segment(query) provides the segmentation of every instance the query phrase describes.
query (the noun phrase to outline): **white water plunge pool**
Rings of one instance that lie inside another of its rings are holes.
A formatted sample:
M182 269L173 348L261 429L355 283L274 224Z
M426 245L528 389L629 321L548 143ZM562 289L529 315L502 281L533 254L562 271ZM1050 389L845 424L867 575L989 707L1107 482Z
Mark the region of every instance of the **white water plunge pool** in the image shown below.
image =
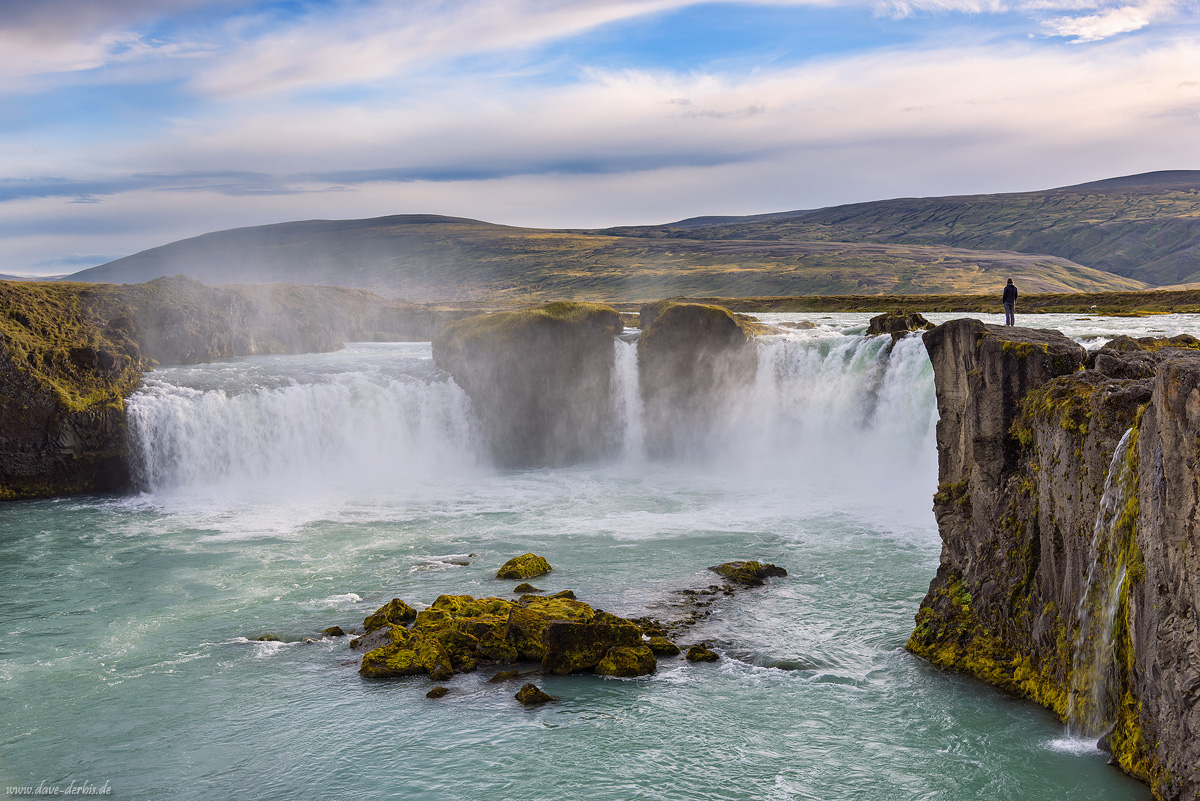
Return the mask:
M5 589L0 605L0 780L6 786L109 784L115 798L486 799L1147 799L1148 790L1109 767L1101 753L1063 741L1063 727L1046 711L963 677L937 671L902 650L941 551L930 503L936 484L932 378L919 338L908 338L889 353L886 340L859 337L868 315L764 315L816 321L821 327L761 342L760 376L743 409L705 437L710 456L686 463L655 463L642 458L632 345L619 344L613 403L622 410L621 455L607 463L552 470L495 471L482 459L467 400L431 363L428 344L359 344L333 354L254 358L155 371L129 408L140 439L143 494L0 505L0 557ZM392 596L421 607L443 593L507 596L514 583L491 578L504 559L528 550L546 556L556 569L533 583L548 590L573 589L583 601L619 614L669 616L678 590L716 582L705 567L740 557L775 562L791 575L714 602L711 616L680 642L712 640L725 658L712 665L662 658L656 675L628 681L585 676L536 678L560 702L527 711L511 698L520 683L485 684L491 670L452 677L448 697L427 701L428 678L364 682L345 640L320 637L327 626L350 628ZM1194 317L1090 320L1048 315L1019 321L1065 328L1072 336L1200 332ZM269 632L285 643L252 641Z

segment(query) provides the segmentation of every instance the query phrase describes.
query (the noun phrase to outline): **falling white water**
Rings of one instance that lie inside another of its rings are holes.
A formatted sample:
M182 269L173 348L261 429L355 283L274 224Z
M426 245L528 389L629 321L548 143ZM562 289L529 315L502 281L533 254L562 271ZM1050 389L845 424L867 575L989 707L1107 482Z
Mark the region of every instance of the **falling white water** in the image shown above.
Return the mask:
M320 488L377 488L434 478L437 474L470 466L475 460L467 398L452 382L406 373L387 362L396 356L384 350L378 353L386 369L374 364L296 369L305 357L270 360L273 371L249 360L224 366L229 375L223 385L195 385L196 368L180 368L154 374L128 404L128 419L137 455L136 473L143 488L152 492L189 487L212 487L234 492L256 487L304 493Z
M616 424L620 429L621 451L627 460L636 461L644 459L644 421L638 369L636 340L628 341L619 338L614 340L614 354L613 401Z
M1130 468L1127 458L1132 432L1129 428L1118 443L1110 463L1090 545L1088 573L1077 611L1078 629L1072 655L1072 684L1068 700L1068 731L1072 736L1095 737L1104 734L1114 719L1112 712L1117 690L1114 639L1118 606L1127 566L1120 557L1117 526L1131 483Z

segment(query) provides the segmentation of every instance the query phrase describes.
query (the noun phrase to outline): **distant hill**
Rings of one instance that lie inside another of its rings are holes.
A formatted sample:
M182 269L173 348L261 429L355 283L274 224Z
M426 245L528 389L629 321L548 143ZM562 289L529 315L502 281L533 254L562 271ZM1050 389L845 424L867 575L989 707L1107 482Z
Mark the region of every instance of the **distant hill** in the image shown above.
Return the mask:
M935 198L909 198L743 217L699 217L664 225L592 230L528 229L435 215L404 215L363 220L315 220L216 232L162 246L74 274L72 281L135 283L183 273L206 283L281 282L359 287L415 301L570 298L623 301L678 295L720 296L989 293L1013 276L1025 292L1123 291L1200 281L1200 171L1173 171L1118 178L1039 192Z
M673 225L613 230L614 234L695 239L736 239L896 243L1047 254L1156 286L1200 282L1200 171L1165 171L1111 179L1038 192L932 198L908 198L847 205L817 210L739 218L721 218L708 225L686 220Z

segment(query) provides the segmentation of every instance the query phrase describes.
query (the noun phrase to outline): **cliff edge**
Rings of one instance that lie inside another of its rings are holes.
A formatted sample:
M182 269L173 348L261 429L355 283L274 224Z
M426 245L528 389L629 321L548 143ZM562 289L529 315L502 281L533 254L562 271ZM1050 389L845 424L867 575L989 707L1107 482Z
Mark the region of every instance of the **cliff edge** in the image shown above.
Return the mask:
M1119 338L1092 354L1055 331L987 326L975 320L955 320L925 333L924 340L934 368L938 408L939 487L933 505L944 544L940 566L918 614L908 649L942 667L963 671L1055 710L1075 734L1096 737L1122 769L1148 783L1160 799L1200 799L1200 559L1200 342L1188 336L1165 340Z

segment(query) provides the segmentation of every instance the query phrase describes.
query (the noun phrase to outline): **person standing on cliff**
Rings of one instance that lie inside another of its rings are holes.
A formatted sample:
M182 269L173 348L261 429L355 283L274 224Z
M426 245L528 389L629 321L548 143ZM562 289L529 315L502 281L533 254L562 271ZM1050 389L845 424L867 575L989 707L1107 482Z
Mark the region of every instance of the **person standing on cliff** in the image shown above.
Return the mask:
M1013 326L1015 323L1015 304L1017 299L1018 293L1012 279L1009 278L1003 292L1003 296L1002 300L1005 312L1006 326Z

